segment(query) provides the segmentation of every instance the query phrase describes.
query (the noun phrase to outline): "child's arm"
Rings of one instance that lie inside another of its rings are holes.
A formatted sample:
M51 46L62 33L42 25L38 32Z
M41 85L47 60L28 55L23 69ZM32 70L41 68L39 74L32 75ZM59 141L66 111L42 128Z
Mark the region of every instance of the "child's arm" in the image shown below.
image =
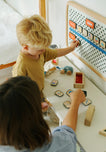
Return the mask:
M71 41L70 47L57 49L57 57L63 56L73 51L74 51L75 48L79 45L79 41L73 41L72 43Z

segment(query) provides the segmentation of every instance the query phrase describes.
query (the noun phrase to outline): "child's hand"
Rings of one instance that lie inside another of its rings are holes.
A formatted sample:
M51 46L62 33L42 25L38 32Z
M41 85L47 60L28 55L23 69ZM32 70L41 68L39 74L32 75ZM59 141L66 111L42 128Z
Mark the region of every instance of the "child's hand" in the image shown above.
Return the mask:
M47 112L49 105L48 103L44 102L41 103L42 111L43 112Z
M79 41L75 40L71 42L70 46L73 51L74 51L75 48L78 47L79 43Z

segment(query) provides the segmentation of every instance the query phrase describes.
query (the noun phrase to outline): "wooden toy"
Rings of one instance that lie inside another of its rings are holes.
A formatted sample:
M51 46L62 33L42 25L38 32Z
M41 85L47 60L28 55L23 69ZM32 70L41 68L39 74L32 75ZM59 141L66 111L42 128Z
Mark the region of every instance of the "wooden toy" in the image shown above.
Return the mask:
M61 67L60 66L56 66L56 69L61 70Z
M83 90L82 91L84 92L85 96L87 96L87 91Z
M94 114L95 108L95 106L94 105L90 105L88 108L87 112L86 110L85 122L84 120L84 125L89 126L91 125L92 119Z
M67 95L70 96L70 93L73 91L70 89L69 88L66 92Z
M62 91L58 90L56 92L55 90L55 95L59 96L60 97L64 95L64 93Z
M73 72L73 68L70 66L65 66L64 68L60 69L60 73L62 74L67 73L65 74L71 75Z
M52 67L54 68L50 68L49 71L55 71L56 69L56 67Z
M50 84L52 86L56 86L58 84L58 80L53 79Z
M63 104L65 108L69 109L71 105L71 102L67 100L67 102L66 100Z
M78 38L76 40L80 43L76 46L80 46L81 44L81 42Z
M86 98L87 99L83 102L81 103L85 106L87 106L91 104L92 102L90 99Z
M106 136L106 128L105 128L101 130L99 132L100 135Z
M80 72L75 72L74 81L73 87L76 88L84 88L84 73Z
M48 76L56 70L56 67L54 67L48 70L49 71L44 71L44 75L47 76Z
M67 95L70 96L70 93L74 91L72 89L68 89L66 92ZM82 91L84 92L85 96L87 96L87 91L83 90ZM88 101L90 105L91 101L88 99L86 99L90 101Z

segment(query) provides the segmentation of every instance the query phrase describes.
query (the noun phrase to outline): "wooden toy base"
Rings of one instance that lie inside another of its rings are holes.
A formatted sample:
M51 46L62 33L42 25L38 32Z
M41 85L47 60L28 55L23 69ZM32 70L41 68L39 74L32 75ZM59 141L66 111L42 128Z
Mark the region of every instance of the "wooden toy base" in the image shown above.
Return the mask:
M84 73L80 72L76 72L75 74L73 87L76 88L84 88Z

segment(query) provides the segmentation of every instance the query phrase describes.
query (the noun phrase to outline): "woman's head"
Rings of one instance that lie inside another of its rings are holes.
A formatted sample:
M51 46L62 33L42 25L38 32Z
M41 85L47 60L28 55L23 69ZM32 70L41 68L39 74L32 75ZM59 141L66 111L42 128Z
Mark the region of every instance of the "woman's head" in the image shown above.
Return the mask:
M0 86L0 145L11 145L18 149L25 148L36 149L34 148L41 147L46 141L47 143L50 139L50 130L48 126L43 118L41 108L41 100L39 88L38 88L37 84L28 77L20 76L12 78L11 78L1 85Z
M38 49L38 46L41 50L41 48L45 48L49 46L50 46L50 45L52 41L52 34L50 29L47 23L46 22L41 16L37 15L33 15L33 16L26 18L25 18L17 24L16 28L17 36L18 39L20 44L23 46L25 45L37 47Z

